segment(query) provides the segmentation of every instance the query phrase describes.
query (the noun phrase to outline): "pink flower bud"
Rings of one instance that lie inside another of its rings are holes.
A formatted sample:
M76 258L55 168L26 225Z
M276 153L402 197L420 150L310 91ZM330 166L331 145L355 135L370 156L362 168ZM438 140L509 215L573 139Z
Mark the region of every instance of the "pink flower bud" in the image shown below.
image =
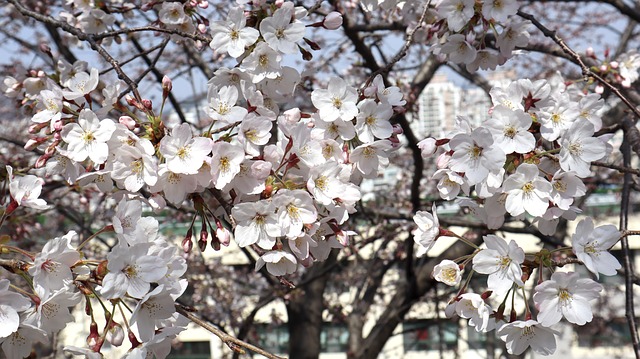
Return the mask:
M597 85L595 88L595 93L600 94L602 94L604 91L604 87L601 85ZM624 84L623 85L624 87Z
M616 61L611 61L610 64L611 68L616 69L619 67L619 63Z
M142 102L142 104L146 110L152 110L153 107L152 102L150 99L143 99Z
M608 70L608 66L604 64L599 67L599 68L601 72L606 72Z
M417 144L421 151L421 156L425 159L431 157L436 151L437 150L436 139L434 138L429 137L421 141Z
M449 162L451 158L451 154L450 154L446 152L444 153L443 153L439 156L438 157L436 162L438 170L439 169L443 169L448 167Z
M323 27L324 27L329 30L335 30L341 27L343 22L343 20L342 15L338 12L333 11L327 15L323 21Z
M47 140L47 138L45 137L39 137L35 138L32 138L28 140L24 147L25 149L26 150L30 151L34 149L39 145Z
M125 337L125 333L121 325L113 321L110 327L107 332L106 337L107 341L116 347L122 345L123 342Z
M588 47L585 52L585 55L588 57L593 57L591 58L595 57L595 53L593 48L592 47Z
M162 79L162 87L163 91L170 92L172 89L172 80L166 75L164 75Z
M200 24L199 23L197 27L198 31L202 34L205 34L207 32L207 28L205 24L201 23Z
M45 155L41 155L36 161L34 165L34 168L41 168L45 166L46 164L46 163L50 157L50 156Z
M207 1L200 1L198 5L200 8L204 9L208 8L209 4L209 2Z
M216 235L220 242L225 247L229 245L230 241L230 233L226 228L222 227L223 228L218 228L216 231Z
M125 125L129 130L133 130L135 129L137 124L135 120L129 116L121 116L119 119L119 123Z
M403 130L401 126L399 124L395 124L392 126L393 132L394 134L398 135L403 134Z

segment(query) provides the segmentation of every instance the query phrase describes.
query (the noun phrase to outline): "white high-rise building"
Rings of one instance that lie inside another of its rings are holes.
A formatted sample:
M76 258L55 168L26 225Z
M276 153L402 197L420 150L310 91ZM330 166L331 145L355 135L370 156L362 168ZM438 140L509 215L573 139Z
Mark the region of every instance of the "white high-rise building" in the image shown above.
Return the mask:
M437 74L422 92L418 100L419 106L418 115L412 122L412 128L419 138L430 136L439 137L454 129L456 116L467 116L476 127L489 116L489 110L491 106L490 96L482 89L476 86L463 87L450 80L443 74ZM491 85L506 86L510 80L514 78L514 74L510 72L493 72L485 77Z

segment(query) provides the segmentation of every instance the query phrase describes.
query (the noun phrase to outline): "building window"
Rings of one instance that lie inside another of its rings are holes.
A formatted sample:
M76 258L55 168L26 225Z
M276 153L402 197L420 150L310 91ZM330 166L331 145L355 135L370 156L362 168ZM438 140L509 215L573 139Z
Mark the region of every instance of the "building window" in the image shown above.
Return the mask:
M349 332L345 324L331 323L324 323L321 333L321 352L330 353L343 353L347 351L348 347Z
M420 320L418 321L411 321L403 323L403 343L405 352L410 351L438 350L442 347L443 350L453 350L457 348L458 336L458 321L453 321Z
M594 318L592 322L586 324L580 327L576 330L578 338L578 345L581 347L619 347L627 345L631 340L631 336L626 318L616 318L612 320L601 318Z
M211 359L210 341L195 341L193 342L181 342L174 345L172 349L170 354L165 358L169 359Z
M286 324L273 325L263 324L259 324L255 326L255 335L254 339L250 341L266 351L277 354L287 353L289 348L289 332ZM346 325L334 323L324 323L320 335L320 340L321 352L328 353L343 353L347 351L349 335Z
M257 324L255 327L255 340L250 341L257 344L257 346L271 353L279 354L288 352L289 342L289 332L286 324L271 325L267 324Z

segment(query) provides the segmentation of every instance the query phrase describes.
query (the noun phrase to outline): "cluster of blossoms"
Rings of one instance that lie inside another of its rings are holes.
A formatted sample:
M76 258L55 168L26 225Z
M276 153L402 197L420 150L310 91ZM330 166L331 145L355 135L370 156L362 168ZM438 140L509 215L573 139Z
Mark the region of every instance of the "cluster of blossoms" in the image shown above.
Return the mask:
M88 260L81 250L93 236L78 244L75 232L49 241L40 253L30 254L8 245L2 248L27 256L23 266L33 282L32 294L1 281L0 308L11 324L0 331L3 351L9 358L21 358L29 354L32 344L59 330L72 320L68 308L86 298L87 314L94 318L93 307L99 300L105 312L105 326L101 331L93 318L87 348L66 347L67 352L98 358L105 340L119 347L126 331L132 347L126 357L166 357L170 341L185 327L173 304L185 289L186 262L175 247L159 237L157 220L142 216L143 210L159 213L169 206L195 209L194 219L181 245L185 252L192 251L195 217L203 219L199 237L194 240L203 252L209 243L216 249L229 244L232 236L239 247L251 246L257 254L256 271L263 267L274 276L283 276L327 258L331 249L346 247L353 232L342 228L361 196L358 184L365 178L374 178L388 163L391 152L398 147L400 130L389 123L391 118L405 103L398 87L386 87L379 75L357 90L338 77L329 79L327 87L314 90L310 98L316 110L310 113L294 107L281 112L281 107L289 101L302 77L296 69L282 65L283 56L304 51L306 9L285 1L276 6L256 3L250 12L239 6L231 9L226 20L211 22L211 49L237 59L236 68L220 68L210 80L206 108L209 121L200 128L185 122L167 129L161 115L156 115L151 101L127 96L128 108L119 103L118 96L126 87L122 82L111 83L84 62L70 64L60 59L55 75L34 72L22 82L9 77L3 81L3 91L35 107L27 148L43 150L34 167L46 169L46 177L59 176L77 188L91 188L115 199L113 220L97 233L115 233L117 241L103 260ZM39 197L43 181L32 175L17 174L9 167L10 207L7 216L21 206L44 210L48 205ZM162 25L189 23L181 3L163 3L158 11ZM312 26L336 29L342 21L336 12ZM117 319L115 307L134 308L128 318ZM163 80L163 102L172 88L171 80Z
M560 218L575 219L580 211L572 205L575 199L585 194L586 187L582 180L591 175L590 162L605 159L610 151L609 136L594 137L594 132L603 127L598 112L604 105L598 94L586 95L570 86L554 85L547 81L518 80L503 87L494 87L491 92L493 104L490 118L475 129L466 118L458 118L456 130L442 139L428 138L420 143L424 156L432 156L441 148L434 175L441 198L456 201L462 207L468 207L473 215L491 229L501 228L507 214L516 219L531 218L542 234L553 235ZM592 219L588 217L579 222L570 246L550 251L545 249L528 257L513 239L509 242L495 235L485 235L482 249L469 242L477 251L456 261L446 260L436 266L433 273L436 280L453 286L461 284L462 272L467 265L472 264L472 272L488 275L487 291L484 295L467 292L468 281L464 283L447 309L447 314L468 318L477 331L485 332L496 329L498 336L504 340L510 353L520 354L530 346L534 351L546 355L553 353L556 347L553 326L563 318L571 323L583 325L593 319L590 301L599 297L602 286L589 278L581 278L575 272L555 272L554 252L573 253L576 259L594 274L615 275L621 264L608 251L622 236L613 224L594 227ZM433 213L419 211L414 218L418 228L413 235L421 253L428 251L439 236L455 236L465 240L452 232L440 228L434 205ZM517 320L516 308L505 318L505 303L525 286L534 269L538 271L538 284L534 289L533 300L538 311L536 321L527 305L523 320ZM490 295L502 303L495 309L491 306ZM553 273L549 279L544 280L543 269L548 269Z
M88 348L64 347L66 352L99 358L101 349L106 340L113 346L120 346L127 336L131 342L132 350L124 357L129 358L147 357L153 355L164 357L170 352L172 339L185 329L187 322L176 313L175 301L187 287L186 279L181 279L187 268L186 261L181 254L178 247L167 242L158 233L158 221L154 218L141 216L142 206L140 201L123 199L118 206L111 227L117 237L117 242L105 260L86 259L82 249L89 239L80 244L76 233L72 230L63 236L50 239L38 253L30 253L8 245L3 245L3 251L20 253L29 259L20 262L19 273L30 278L31 293L15 286L5 279L0 280L0 315L3 325L0 331L0 340L4 354L9 358L22 358L29 355L35 342L43 342L75 320L69 309L85 299L85 311L91 318L90 334L87 338ZM93 308L102 308L105 325L100 329L95 319L101 311ZM39 204L34 205L24 196L17 205L40 208ZM133 308L127 318L118 318L117 312L125 313L123 308ZM15 183L27 181L31 175L11 180L11 188ZM11 194L17 204L20 193L12 188ZM107 307L108 299L113 305Z
M430 33L440 39L432 48L433 53L443 56L446 60L466 66L467 70L473 72L479 69L485 70L489 69L493 70L499 65L504 64L516 48L527 45L530 36L527 30L528 22L523 21L516 16L519 5L516 0L488 0L484 1L468 0L440 0L436 6L436 17L441 20L431 27ZM494 31L495 42L494 46L489 46L488 34Z

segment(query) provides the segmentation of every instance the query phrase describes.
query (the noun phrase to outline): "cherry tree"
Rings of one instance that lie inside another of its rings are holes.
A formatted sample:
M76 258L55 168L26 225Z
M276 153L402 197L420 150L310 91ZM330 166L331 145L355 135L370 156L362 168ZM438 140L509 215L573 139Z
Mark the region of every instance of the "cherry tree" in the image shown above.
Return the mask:
M258 309L275 300L285 300L290 331L289 356L297 358L317 358L321 326L325 316L348 323L350 358L375 358L413 306L428 297L445 316L465 318L479 332L496 332L508 354L519 355L529 350L546 355L555 352L558 321L584 325L593 319L592 302L601 296L602 285L573 271L555 271L568 264L583 266L595 276L625 274L627 315L636 357L640 357L633 298L634 276L627 239L639 233L628 228L629 198L639 172L632 167L632 156L640 154L636 83L640 57L632 48L639 11L623 2L605 1L607 17L627 24L616 50L570 47L571 23L558 25L534 3L500 0L269 2L148 1L129 3L111 1L23 2L7 0L3 34L17 52L5 66L3 106L26 121L8 121L1 140L9 145L0 152L3 160L1 264L7 279L0 280L0 345L7 358L29 357L36 343L50 342L71 321L70 308L83 305L88 327L87 346L61 345L67 354L101 358L104 344L128 347L124 358L167 357L173 340L191 321L216 334L237 356L246 349L274 359L279 357L249 343L248 337ZM486 89L493 107L480 124L460 116L453 131L419 139L410 126L418 97L438 68L445 65ZM577 219L583 197L598 183L621 183L620 224L595 225L591 217ZM523 60L565 60L560 72L516 79L503 86L489 86L479 73ZM229 269L201 257L200 252L219 250L233 241L240 247L255 271L242 274L256 285L248 291ZM380 176L391 162L407 168L394 194L377 193L377 204L363 200L362 182ZM458 221L437 215L437 202L454 201L470 216ZM351 288L354 300L347 308L325 292L333 282ZM508 234L526 233L544 245L537 253L526 253ZM177 242L161 232L165 222L187 223ZM440 237L456 238L457 242L435 258L428 254ZM176 93L192 87L196 114L191 116ZM436 282L455 287L439 307ZM479 292L469 284L472 274L487 276L486 286ZM625 253L622 264L608 251L619 241ZM564 3L557 8L559 19L580 6ZM399 267L400 276L390 288L385 278ZM622 132L622 146L614 149L611 137ZM587 17L579 29L602 26ZM575 233L566 234L567 221L577 221ZM364 331L366 317L376 321L371 331ZM578 12L603 9L597 3Z

